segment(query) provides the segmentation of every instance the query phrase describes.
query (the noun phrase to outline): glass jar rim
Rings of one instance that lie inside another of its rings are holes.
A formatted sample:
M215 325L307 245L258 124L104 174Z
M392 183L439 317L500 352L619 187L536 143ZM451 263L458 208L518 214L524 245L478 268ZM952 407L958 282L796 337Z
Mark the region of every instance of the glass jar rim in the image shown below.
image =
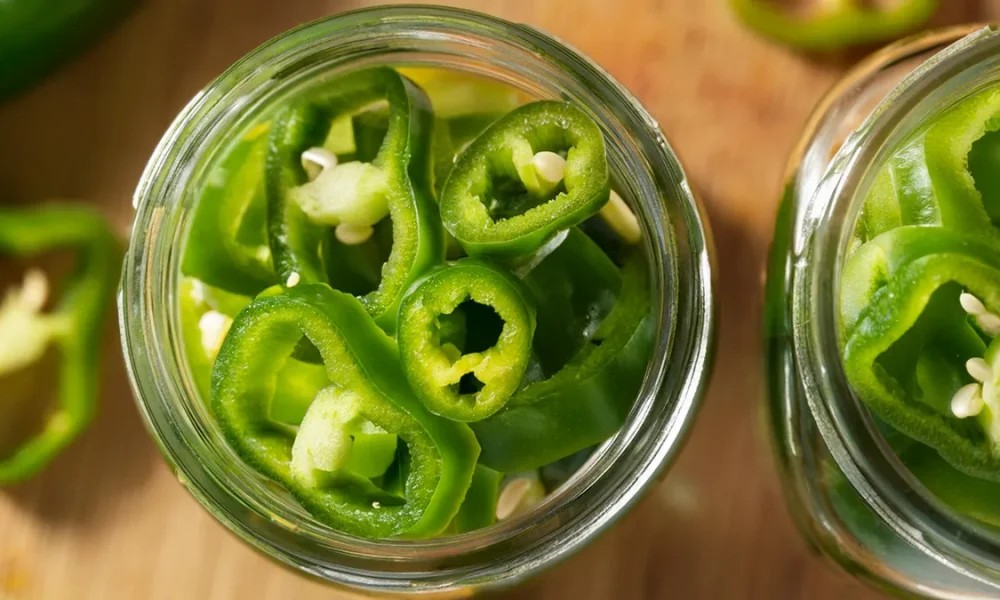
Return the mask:
M1000 569L1000 540L933 497L906 468L885 441L868 410L852 390L842 364L838 337L840 270L860 207L878 169L894 149L934 114L939 114L960 99L1000 80L1000 35L995 28L980 25L947 29L904 40L884 50L855 69L860 78L892 64L914 46L927 49L967 34L920 65L885 97L831 159L803 217L801 245L793 249L795 257L792 309L795 323L793 332L796 361L808 367L801 370L806 399L819 431L838 466L865 501L899 536L956 570L985 584L996 585L996 574ZM849 76L847 83L838 86L831 94L839 93L858 82Z
M359 10L329 17L281 34L241 59L192 100L167 131L148 164L135 194L137 216L123 273L119 307L123 347L133 390L150 432L184 484L215 517L244 540L287 563L324 578L361 588L400 591L452 589L469 583L518 580L567 555L600 532L627 509L676 454L692 420L707 382L714 330L714 306L708 233L701 210L691 192L678 160L653 119L626 90L599 67L565 45L531 28L469 11L437 7L397 6ZM592 478L575 477L577 487L556 494L562 504L479 532L418 542L304 539L307 531L257 504L247 513L246 498L235 499L234 492L192 450L191 443L205 443L211 433L171 402L186 390L171 368L184 360L171 345L166 315L157 314L154 304L171 293L171 265L176 265L178 222L201 148L234 125L237 112L269 99L314 72L390 53L396 65L409 49L402 42L428 49L433 44L450 44L451 54L481 52L491 43L512 55L509 65L540 68L563 75L561 95L570 99L588 98L601 104L601 119L611 154L616 152L635 169L639 215L657 281L661 328L640 397L625 426L592 463ZM559 519L572 502L579 512ZM621 127L608 129L608 115L613 115ZM482 547L499 553L503 560L481 553ZM174 232L172 240L160 232ZM482 557L481 562L460 559Z

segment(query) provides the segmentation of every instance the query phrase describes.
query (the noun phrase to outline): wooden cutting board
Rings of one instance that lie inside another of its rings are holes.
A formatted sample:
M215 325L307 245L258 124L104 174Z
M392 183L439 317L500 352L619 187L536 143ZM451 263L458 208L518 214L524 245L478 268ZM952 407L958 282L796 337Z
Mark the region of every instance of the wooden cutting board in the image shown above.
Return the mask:
M710 215L718 250L721 325L714 381L689 444L667 479L615 528L571 560L507 595L512 598L581 599L823 599L880 597L808 551L786 515L761 423L761 277L785 160L813 103L858 55L811 59L767 43L738 27L721 0L467 0L452 3L544 29L593 57L632 90L662 124ZM0 492L0 600L342 598L348 595L297 576L256 554L215 523L176 482L144 430L127 386L116 334L110 336L101 414L93 428L43 475L25 485ZM132 217L130 198L143 166L164 130L190 97L232 62L268 38L308 20L369 4L363 1L151 0L111 37L36 90L0 108L0 194L5 202L31 202L52 197L84 199L99 204L124 232ZM1000 2L947 1L938 23L972 21L1000 15Z

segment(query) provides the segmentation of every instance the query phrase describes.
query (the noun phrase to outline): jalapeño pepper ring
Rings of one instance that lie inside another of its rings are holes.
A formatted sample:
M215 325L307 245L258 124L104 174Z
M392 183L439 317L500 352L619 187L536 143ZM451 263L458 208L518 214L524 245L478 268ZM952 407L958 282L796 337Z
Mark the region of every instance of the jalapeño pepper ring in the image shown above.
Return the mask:
M515 109L494 123L459 155L442 192L441 215L445 227L470 255L487 255L505 258L524 256L536 251L560 231L578 224L597 212L610 198L610 184L603 136L598 126L578 107L562 102L540 101ZM565 166L553 177L546 177L534 158L541 153L548 156L565 151Z
M474 259L462 259L452 265L434 270L416 283L402 303L398 336L403 367L411 386L431 412L459 421L478 421L500 410L517 390L528 366L535 326L535 309L528 292L516 278L489 263ZM441 320L458 316L455 311L467 300L492 309L503 323L494 343L492 339L481 343L467 335L451 340L443 339Z

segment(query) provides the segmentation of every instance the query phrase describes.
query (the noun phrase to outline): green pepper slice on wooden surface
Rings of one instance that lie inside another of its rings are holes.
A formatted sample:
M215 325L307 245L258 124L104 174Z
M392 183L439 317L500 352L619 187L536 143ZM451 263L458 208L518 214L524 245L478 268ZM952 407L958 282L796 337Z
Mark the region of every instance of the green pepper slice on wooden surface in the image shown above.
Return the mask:
M105 219L92 210L81 206L53 205L35 209L0 209L0 256L30 257L57 250L69 250L76 254L76 270L63 281L51 311L43 312L47 299L48 280L38 271L29 271L22 289L8 292L0 307L0 375L8 375L29 367L41 359L48 348L53 346L58 352L58 383L55 409L50 412L40 433L22 443L8 456L0 456L0 485L23 481L42 469L83 431L94 417L97 401L99 371L101 330L113 297L120 266L120 249L116 237Z
M479 448L469 426L437 417L426 410L408 386L394 341L378 328L357 299L321 284L301 284L277 295L258 297L237 316L222 346L212 374L212 409L228 441L248 463L285 486L306 509L327 525L355 535L374 538L401 536L417 538L436 535L446 528L459 509L472 478ZM272 419L269 404L279 383L280 356L288 356L304 335L322 355L331 385L316 396L297 431ZM388 436L398 436L406 457L402 488L397 494L370 477L386 466L383 451ZM365 438L365 452L356 451L354 441L360 436Z
M539 101L519 107L495 122L460 154L441 194L441 217L445 227L470 255L487 255L505 259L521 257L535 252L559 233L580 223L600 210L610 197L610 181L603 136L597 124L579 108L565 102Z

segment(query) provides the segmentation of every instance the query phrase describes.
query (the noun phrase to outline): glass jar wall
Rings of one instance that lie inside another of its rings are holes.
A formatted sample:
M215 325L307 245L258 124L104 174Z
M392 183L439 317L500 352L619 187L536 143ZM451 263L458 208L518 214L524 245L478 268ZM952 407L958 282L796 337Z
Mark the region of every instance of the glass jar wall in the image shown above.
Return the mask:
M620 516L675 456L694 416L708 376L714 319L708 237L702 215L669 144L637 101L598 67L560 43L532 29L472 13L448 9L403 7L358 11L310 24L277 38L244 58L192 100L167 132L150 161L135 196L137 215L124 270L119 303L123 345L135 394L150 430L182 482L206 509L244 540L276 559L328 581L373 591L412 592L455 592L514 583L577 550ZM421 541L367 540L345 535L317 523L282 491L241 462L228 447L208 414L186 361L179 324L178 284L183 242L190 227L196 191L208 176L213 158L234 132L241 132L282 99L324 77L377 65L451 69L497 80L535 98L562 98L583 108L602 128L616 185L639 219L649 265L657 325L654 351L633 410L619 433L600 447L572 478L525 514L467 534Z

